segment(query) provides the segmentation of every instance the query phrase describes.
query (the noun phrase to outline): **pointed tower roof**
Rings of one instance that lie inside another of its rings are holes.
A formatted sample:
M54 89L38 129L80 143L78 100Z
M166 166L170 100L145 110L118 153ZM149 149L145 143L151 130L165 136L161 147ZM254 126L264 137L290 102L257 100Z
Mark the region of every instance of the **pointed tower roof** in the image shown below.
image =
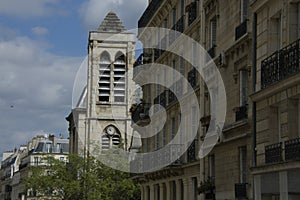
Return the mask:
M101 24L98 28L99 33L100 32L109 33L118 33L122 32L126 30L120 19L118 17L114 12L109 12L104 19Z

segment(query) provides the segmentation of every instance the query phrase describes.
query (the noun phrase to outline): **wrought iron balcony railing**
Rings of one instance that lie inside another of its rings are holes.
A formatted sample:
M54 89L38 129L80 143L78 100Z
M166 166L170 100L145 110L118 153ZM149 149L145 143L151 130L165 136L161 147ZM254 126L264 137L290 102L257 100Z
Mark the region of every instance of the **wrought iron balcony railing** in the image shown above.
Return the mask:
M300 71L299 60L300 59L299 54L300 53L299 46L300 48L299 43L300 39L297 40L286 47L278 51L277 51L270 56L261 62L261 85L262 89L263 89L275 83L285 79L291 76L296 74Z
M248 110L247 105L243 105L245 106L238 107L238 108L235 113L236 122L237 121L241 121L239 120L247 119L248 115Z
M247 194L247 183L237 183L239 184L235 184L235 198L239 200L240 199L248 199Z
M149 119L149 114L150 106L152 105L145 103L141 103L139 104L138 104L136 108L133 108L132 113L132 119L134 123L137 123L138 121L147 120Z
M282 154L282 142L279 143L266 146L265 147L265 160L266 164L273 163L275 163L283 161Z
M298 139L288 140L290 141L285 141L285 159L286 161L293 160L300 160L300 138L296 138Z
M143 172L149 170L150 170L150 166L154 167L153 163L157 162L158 163L170 163L169 167L175 167L180 165L183 163L181 159L181 153L183 150L183 145L181 144L171 144L173 145L168 145L164 147L164 151L158 151L156 155L155 153L155 158L153 153L149 153L149 154L144 153L142 158L138 159L135 159L130 162L130 167L132 172L136 173Z
M187 151L187 161L190 162L196 161L196 141L194 140L189 147Z
M182 16L172 27L171 29L174 31L170 31L169 38L169 43L170 45L180 36L181 35L179 34L184 32L184 16Z
M247 20L245 20L245 21L240 24L240 25L236 27L235 32L235 39L237 40L247 33Z
M150 20L151 20L155 13L158 9L162 3L164 1L162 0L152 0L149 4L148 6L141 17L138 22L138 27L141 28L146 27Z

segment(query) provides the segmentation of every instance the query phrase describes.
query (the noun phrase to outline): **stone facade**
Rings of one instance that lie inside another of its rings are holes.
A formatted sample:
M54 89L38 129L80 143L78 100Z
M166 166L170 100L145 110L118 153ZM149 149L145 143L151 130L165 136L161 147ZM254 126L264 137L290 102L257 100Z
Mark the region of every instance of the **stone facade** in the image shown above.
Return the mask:
M210 115L210 95L199 73L193 76L191 64L167 52L158 53L154 50L144 49L142 65L148 62L156 62L175 67L189 82L192 86L198 99L201 118L197 136L190 146L185 154L181 156L179 164L170 166L156 172L139 175L134 178L142 184L142 199L148 200L167 199L216 199L220 200L231 199L252 199L252 177L249 170L252 165L252 134L251 130L252 120L252 104L248 97L252 92L252 24L250 2L241 0L229 1L218 1L214 0L192 1L185 0L161 1L152 0L143 14L139 21L139 27L161 27L176 30L185 34L192 38L203 46L215 62L222 76L226 91L227 99L227 114L223 131L216 146L204 159L198 159L198 152L206 133ZM172 128L178 130L180 122L185 128L181 130L185 136L191 130L183 125L193 118L181 119L179 104L176 100L170 102L170 93L167 92L165 107L168 117L164 128L155 136L143 140L142 152L156 151L172 139ZM158 91L156 85L147 85L143 87L144 101L151 105L162 102L157 97L167 89L161 87ZM145 31L139 31L139 39L144 43L155 42L156 37L151 37L152 33ZM182 88L183 102L189 103L189 93L187 86L183 84ZM193 50L183 48L183 46L175 46L179 49L193 55ZM167 45L172 46L170 40ZM168 81L173 77L167 77ZM201 191L199 195L197 188ZM160 78L164 78L163 73ZM156 120L151 118L151 122Z
M299 117L299 88L300 84L299 67L299 37L300 1L278 1L256 1L252 3L253 15L256 21L257 33L255 34L256 44L256 92L250 96L255 103L256 119L256 143L255 152L256 164L251 170L254 177L255 199L259 200L280 199L280 200L287 199L292 200L300 198L299 180L300 170L299 155L300 144Z
M135 90L135 86L132 80L132 71L135 54L135 38L133 33L124 33L125 29L121 22L115 13L109 12L97 30L89 32L88 45L88 75L87 86L84 90L79 102L85 103L82 105L78 104L78 107L73 109L71 114L66 118L69 122L70 143L71 153L82 155L86 155L87 151L93 154L93 151L101 150L106 150L113 146L121 147L128 151L131 140L131 136L132 130L130 126L131 122L129 110L132 101L131 97Z

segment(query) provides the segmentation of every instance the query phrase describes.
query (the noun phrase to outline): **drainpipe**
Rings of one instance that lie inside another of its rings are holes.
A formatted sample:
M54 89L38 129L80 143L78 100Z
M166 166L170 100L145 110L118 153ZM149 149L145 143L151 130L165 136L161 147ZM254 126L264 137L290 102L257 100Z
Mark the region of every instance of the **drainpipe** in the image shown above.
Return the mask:
M257 15L258 14L254 13L253 18L253 47L252 74L252 93L255 93L256 91L256 75L257 65L256 67L257 53L256 51L257 47ZM252 132L253 139L252 143L253 157L253 166L254 168L257 164L256 153L257 155L256 146L256 102L253 102L252 105Z
M253 57L252 64L252 93L255 93L256 91L256 81L257 75L256 77L257 65L257 61L256 63L257 57L257 13L254 13L253 16L253 41L252 45L253 49L252 56ZM253 164L252 162L252 167L256 167L257 165L257 159L256 140L256 102L253 101L252 104L252 157ZM254 176L253 178L252 191L253 199L255 200L255 187Z

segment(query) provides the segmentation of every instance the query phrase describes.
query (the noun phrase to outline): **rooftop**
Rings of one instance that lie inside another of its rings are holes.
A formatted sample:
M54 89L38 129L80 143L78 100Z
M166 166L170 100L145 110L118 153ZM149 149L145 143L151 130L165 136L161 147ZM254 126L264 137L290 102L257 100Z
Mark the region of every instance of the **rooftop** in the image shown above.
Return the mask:
M104 19L101 24L98 28L98 32L109 33L118 33L122 32L126 30L120 19L118 17L114 12L109 12Z

